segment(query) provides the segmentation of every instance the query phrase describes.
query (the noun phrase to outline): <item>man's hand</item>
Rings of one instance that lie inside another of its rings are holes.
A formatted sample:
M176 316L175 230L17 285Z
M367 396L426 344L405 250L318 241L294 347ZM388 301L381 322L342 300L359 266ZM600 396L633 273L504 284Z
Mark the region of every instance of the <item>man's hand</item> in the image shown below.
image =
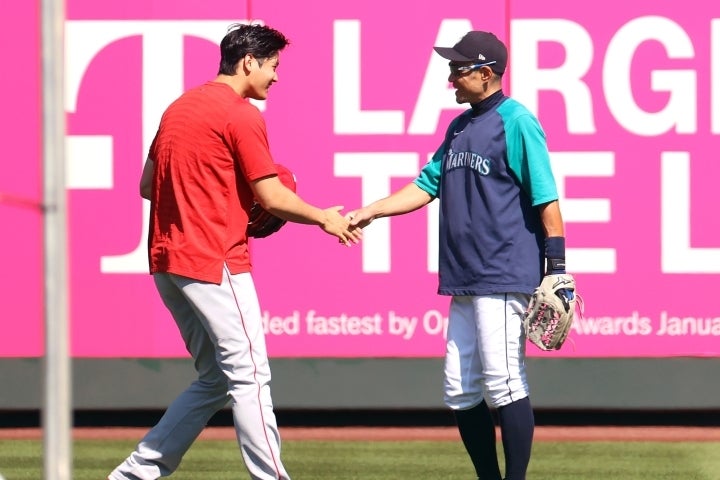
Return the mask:
M375 219L375 215L368 207L364 207L347 213L345 217L349 222L351 228L360 229L364 228L368 225Z
M346 216L343 216L340 212L344 206L336 206L323 210L325 219L320 226L325 232L338 238L340 243L348 246L359 243L362 235L361 229L351 227L350 223Z

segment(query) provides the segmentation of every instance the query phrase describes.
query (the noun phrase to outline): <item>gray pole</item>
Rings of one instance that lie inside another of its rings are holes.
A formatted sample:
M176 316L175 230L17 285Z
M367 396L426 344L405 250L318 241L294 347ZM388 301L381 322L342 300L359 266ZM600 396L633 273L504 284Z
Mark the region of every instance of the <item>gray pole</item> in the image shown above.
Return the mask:
M41 0L42 29L43 171L44 264L45 364L45 393L42 420L44 440L44 480L72 480L72 437L71 374L69 350L68 318L67 229L65 166L65 147L66 125L64 100L64 45L65 5L64 0Z

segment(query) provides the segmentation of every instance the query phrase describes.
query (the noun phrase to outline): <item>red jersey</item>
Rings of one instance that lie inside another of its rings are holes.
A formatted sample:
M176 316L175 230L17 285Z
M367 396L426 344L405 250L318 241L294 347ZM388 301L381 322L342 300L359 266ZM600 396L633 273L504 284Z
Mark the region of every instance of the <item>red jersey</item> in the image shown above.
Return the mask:
M185 93L169 106L164 113L149 152L149 158L154 161L149 238L150 273L167 272L207 282L221 283L223 264L227 264L232 274L251 271L246 231L249 211L253 201L253 195L248 182L277 173L269 149L265 123L258 109L224 83L209 82Z

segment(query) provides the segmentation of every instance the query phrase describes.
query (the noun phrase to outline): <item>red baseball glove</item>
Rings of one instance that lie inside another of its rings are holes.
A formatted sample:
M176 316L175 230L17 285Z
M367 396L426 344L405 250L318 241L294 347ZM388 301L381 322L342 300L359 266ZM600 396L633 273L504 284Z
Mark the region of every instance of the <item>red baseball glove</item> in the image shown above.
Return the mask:
M266 237L278 231L287 222L265 210L256 200L252 206L250 211L247 232L248 237L259 238ZM294 174L283 165L275 164L280 181L288 188L295 192L296 190L296 183Z

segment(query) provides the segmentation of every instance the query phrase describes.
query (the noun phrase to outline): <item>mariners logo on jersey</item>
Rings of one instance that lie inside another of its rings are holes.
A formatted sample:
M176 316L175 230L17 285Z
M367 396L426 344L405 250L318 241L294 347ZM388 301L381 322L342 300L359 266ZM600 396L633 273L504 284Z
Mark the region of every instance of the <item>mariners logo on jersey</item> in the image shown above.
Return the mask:
M475 152L470 151L456 152L451 148L449 148L445 156L445 166L444 168L445 172L459 168L468 168L477 171L479 174L484 176L489 174L491 169L492 161Z

